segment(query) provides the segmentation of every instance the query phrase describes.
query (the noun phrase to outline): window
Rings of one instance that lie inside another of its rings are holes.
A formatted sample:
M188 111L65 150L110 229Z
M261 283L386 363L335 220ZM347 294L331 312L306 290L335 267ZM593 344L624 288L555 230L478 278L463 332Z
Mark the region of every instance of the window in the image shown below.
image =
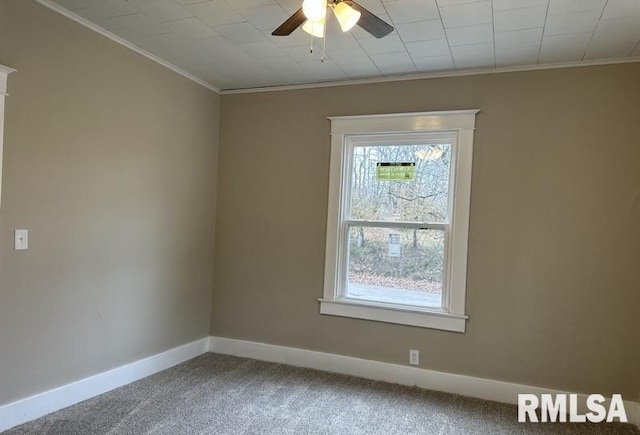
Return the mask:
M342 117L331 117L331 162L325 268L325 287L320 306L321 313L454 331L464 332L467 318L465 314L467 250L473 134L477 110Z
M7 76L12 72L14 72L14 70L4 66L0 64L0 195L1 195L2 167L3 145L3 138L4 116L4 111L6 91L7 83ZM0 197L1 202L1 196Z

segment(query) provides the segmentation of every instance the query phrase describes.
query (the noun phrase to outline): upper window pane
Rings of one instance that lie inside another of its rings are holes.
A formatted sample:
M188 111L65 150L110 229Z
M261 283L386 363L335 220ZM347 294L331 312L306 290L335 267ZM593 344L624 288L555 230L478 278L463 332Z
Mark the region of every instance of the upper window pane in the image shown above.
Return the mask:
M446 222L448 214L451 149L450 143L441 143L383 144L377 143L373 145L357 145L353 147L352 158L350 204L350 219L421 222Z

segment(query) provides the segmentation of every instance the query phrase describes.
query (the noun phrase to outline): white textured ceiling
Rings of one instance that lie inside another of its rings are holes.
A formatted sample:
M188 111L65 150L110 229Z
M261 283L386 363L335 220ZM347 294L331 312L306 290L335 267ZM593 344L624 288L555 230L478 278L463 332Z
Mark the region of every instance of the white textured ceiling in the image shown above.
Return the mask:
M309 53L310 37L299 28L289 37L274 37L269 34L302 5L302 0L52 0L58 5L222 90L394 76L410 74L481 69L614 59L640 59L640 0L356 0L363 6L394 26L396 30L385 38L376 39L358 27L347 33L340 32L334 19L329 19L326 43L327 62L321 63L321 40L316 39L313 53Z

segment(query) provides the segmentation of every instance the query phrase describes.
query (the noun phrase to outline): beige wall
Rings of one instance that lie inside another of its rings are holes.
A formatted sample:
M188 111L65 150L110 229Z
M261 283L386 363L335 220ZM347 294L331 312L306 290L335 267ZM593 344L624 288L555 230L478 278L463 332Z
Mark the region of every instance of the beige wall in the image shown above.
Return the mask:
M0 404L79 379L208 335L211 298L219 96L30 0L1 0L0 5L0 63L20 70L10 76L6 115L2 206L0 210ZM25 252L13 252L13 229L28 228L31 248Z
M410 348L422 350L422 366L430 369L581 392L623 393L626 400L639 400L640 334L640 151L640 64L568 69L223 96L221 106L221 130L216 251L211 335L263 342L404 364ZM329 159L329 123L326 116L478 108L473 171L467 298L469 320L466 334L462 334L320 315L317 299L322 296Z
M20 70L10 77L7 103L2 205L0 209L0 405L213 334L405 364L409 347L422 350L422 367L521 383L587 392L622 392L627 400L640 400L640 358L638 308L640 304L640 136L636 127L640 116L640 64L558 70L226 96L220 97L29 0L0 0L0 63ZM463 334L319 315L317 298L322 295L329 149L329 115L478 108L470 234L467 334ZM30 251L13 252L13 229L30 229ZM216 178L219 182L215 276L212 272ZM221 112L220 171L217 167L218 119Z

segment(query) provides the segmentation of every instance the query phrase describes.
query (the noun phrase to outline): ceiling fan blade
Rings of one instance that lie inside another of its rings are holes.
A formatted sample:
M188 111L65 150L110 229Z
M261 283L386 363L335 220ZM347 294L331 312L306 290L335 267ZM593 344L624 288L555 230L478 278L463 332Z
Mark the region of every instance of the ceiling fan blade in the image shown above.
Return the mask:
M387 35L393 31L394 27L390 25L354 1L352 0L343 0L345 3L361 13L361 16L357 24L366 31L377 38L381 38Z
M307 20L303 12L302 8L300 8L275 30L272 33L273 36L285 36L289 35Z

